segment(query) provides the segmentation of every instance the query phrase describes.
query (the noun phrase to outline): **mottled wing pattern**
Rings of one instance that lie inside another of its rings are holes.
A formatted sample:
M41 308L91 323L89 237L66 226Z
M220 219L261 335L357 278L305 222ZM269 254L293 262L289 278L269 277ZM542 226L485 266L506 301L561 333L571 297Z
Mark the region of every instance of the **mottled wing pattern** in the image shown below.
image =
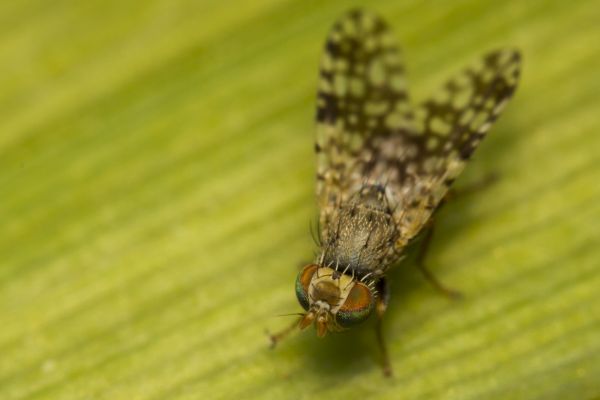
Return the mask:
M446 83L438 94L418 106L415 110L411 129L400 130L386 137L375 138L367 145L374 150L372 168L365 168L367 175L386 177L388 198L395 210L394 218L400 231L400 238L396 247L401 248L420 231L442 199L453 182L501 112L516 89L520 72L520 54L514 50L502 50L488 53L476 64L467 68Z
M321 236L327 236L328 222L333 219L340 203L346 200L366 182L365 160L375 137L387 136L407 123L410 113L400 53L384 21L375 15L356 10L348 13L335 23L328 37L321 62L317 103L317 138L315 147L318 159L317 192L320 208Z
M502 50L489 53L476 64L469 67L447 82L439 93L412 110L409 104L401 56L385 23L377 16L360 11L350 11L335 24L327 40L320 71L317 111L317 135L316 150L318 157L317 192L320 208L321 237L327 237L329 222L336 220L339 206L367 184L384 186L388 203L394 211L394 219L399 232L398 242L387 258L390 262L399 256L401 249L422 229L473 152L501 112L517 86L520 70L520 54L513 50Z

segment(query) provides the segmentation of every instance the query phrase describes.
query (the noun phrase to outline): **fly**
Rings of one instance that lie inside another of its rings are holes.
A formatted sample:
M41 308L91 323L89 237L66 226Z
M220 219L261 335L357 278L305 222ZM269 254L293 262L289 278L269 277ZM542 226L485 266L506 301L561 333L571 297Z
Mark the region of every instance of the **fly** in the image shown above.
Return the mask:
M316 192L319 205L319 248L315 261L302 269L296 278L295 290L298 301L305 311L293 326L271 337L274 345L296 327L303 329L313 324L319 337L329 333L343 331L361 323L374 313L378 320L376 331L385 375L391 375L391 366L380 326L390 298L385 272L400 260L406 247L422 232L431 237L432 215L447 196L448 190L515 91L520 73L520 54L517 50L505 49L490 52L446 82L439 93L414 107L409 102L402 56L385 22L379 16L360 10L351 10L335 23L327 39L320 65L316 113L317 133L315 148L317 159ZM445 287L418 261L420 269L434 286L450 296L458 294Z

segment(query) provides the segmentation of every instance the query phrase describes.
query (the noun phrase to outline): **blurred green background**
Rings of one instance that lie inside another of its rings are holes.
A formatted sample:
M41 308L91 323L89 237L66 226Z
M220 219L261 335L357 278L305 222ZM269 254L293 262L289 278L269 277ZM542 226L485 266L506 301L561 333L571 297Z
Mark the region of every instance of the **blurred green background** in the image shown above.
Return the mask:
M320 340L311 331L296 335L271 352L264 331L284 328L292 318L277 315L300 311L292 287L300 263L311 259L314 249L308 223L316 217L314 194L313 120L318 60L327 32L336 18L350 7L368 2L255 0L251 1L69 1L25 0L0 3L0 399L438 399L585 399L600 396L600 23L600 4L596 1L369 1L368 7L386 16L405 52L413 99L423 99L451 73L484 52L499 46L517 46L524 54L524 70L518 92L456 186L465 185L493 171L502 177L494 186L450 204L441 211L428 263L441 280L465 292L465 300L451 303L433 291L408 261L391 273L393 296L385 327L396 376L383 379L371 325Z

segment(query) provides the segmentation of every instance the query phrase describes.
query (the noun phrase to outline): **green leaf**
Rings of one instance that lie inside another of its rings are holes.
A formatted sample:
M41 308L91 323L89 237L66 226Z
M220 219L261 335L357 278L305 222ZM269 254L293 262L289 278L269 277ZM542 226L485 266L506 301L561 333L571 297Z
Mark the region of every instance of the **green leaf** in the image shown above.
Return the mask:
M271 351L264 330L277 331L292 322L278 315L300 311L292 289L298 266L314 256L308 223L315 220L313 126L318 58L330 25L350 5L341 1L316 2L263 0L210 2L30 0L0 4L0 392L1 399L279 399L283 398L406 399L582 399L600 396L600 224L599 23L600 7L596 1L541 1L369 2L368 6L388 19L405 51L410 87L416 99L422 99L451 73L484 52L504 45L520 48L525 68L517 94L456 185L465 185L493 172L502 177L494 186L447 204L437 217L436 233L427 262L441 280L465 293L465 300L453 303L435 293L408 261L391 272L393 296L384 325L395 377L383 379L371 325L318 340L312 330L296 334Z

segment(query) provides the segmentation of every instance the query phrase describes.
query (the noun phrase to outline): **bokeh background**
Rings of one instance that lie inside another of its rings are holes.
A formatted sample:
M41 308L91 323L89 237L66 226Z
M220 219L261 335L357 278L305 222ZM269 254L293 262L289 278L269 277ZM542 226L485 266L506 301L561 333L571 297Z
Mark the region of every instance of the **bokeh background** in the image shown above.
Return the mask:
M596 1L288 1L276 0L180 2L171 0L129 1L24 0L0 2L0 398L5 399L513 399L586 399L600 396L600 23L600 4ZM493 186L447 205L438 216L437 232L428 259L430 267L446 284L462 289L466 298L451 303L427 285L408 259L391 273L393 296L385 327L396 376L383 379L371 325L320 340L310 331L292 337L272 352L264 331L281 329L291 320L277 315L299 311L292 288L299 265L311 259L315 249L308 227L317 214L314 193L313 121L318 60L327 32L336 18L351 6L367 5L386 17L404 49L413 99L421 100L454 71L486 51L501 46L518 46L525 57L520 89L456 186L467 185L493 171L502 178Z

